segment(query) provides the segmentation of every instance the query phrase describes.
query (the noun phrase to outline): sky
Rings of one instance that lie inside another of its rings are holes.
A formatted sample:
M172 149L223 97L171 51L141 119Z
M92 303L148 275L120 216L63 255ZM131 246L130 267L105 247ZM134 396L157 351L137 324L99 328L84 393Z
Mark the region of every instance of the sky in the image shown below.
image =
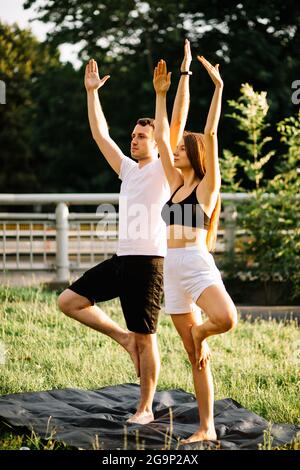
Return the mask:
M30 22L29 20L34 18L36 15L34 9L26 10L23 9L24 0L0 0L0 20L8 24L17 23L22 28L30 28L35 36L41 41L45 40L47 32L53 28L53 25L49 24L45 24L40 21L36 21ZM68 61L72 62L75 68L80 67L81 63L77 60L76 55L78 49L75 45L65 44L59 47L61 57L61 61L65 62Z

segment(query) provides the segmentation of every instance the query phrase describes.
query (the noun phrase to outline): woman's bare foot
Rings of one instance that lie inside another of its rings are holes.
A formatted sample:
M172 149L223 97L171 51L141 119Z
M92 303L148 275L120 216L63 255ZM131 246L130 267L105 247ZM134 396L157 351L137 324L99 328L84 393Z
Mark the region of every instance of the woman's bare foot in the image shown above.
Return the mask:
M126 350L130 355L134 365L136 371L137 377L140 377L140 363L138 349L136 343L135 334L132 332L128 332L128 336L126 340L123 344L123 345Z
M152 412L137 412L129 418L126 422L129 423L144 424L142 425L147 424L154 420L154 416Z
M191 436L189 438L181 440L180 444L184 445L187 444L200 441L215 441L217 440L217 436L214 428L212 429L204 429L202 430L200 429Z
M195 349L195 353L196 363L200 370L205 367L211 356L211 353L208 345L202 334L201 327L201 325L193 325L191 329L191 332L194 344Z

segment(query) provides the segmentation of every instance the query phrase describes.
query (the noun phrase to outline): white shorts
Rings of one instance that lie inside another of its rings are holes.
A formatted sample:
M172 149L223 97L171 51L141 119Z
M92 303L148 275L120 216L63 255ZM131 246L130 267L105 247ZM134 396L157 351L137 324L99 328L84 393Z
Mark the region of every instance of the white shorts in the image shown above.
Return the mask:
M195 303L205 288L213 284L218 284L224 287L220 272L215 264L214 258L206 248L200 248L194 245L189 247L179 248L168 248L167 254L164 260L164 284L165 314L177 314L190 312L197 308Z

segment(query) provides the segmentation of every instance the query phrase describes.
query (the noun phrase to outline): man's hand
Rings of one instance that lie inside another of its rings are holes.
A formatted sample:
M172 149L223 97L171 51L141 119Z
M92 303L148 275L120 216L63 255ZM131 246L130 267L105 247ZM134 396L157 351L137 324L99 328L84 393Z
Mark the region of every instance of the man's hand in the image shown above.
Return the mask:
M190 70L190 65L192 61L191 49L190 48L190 43L188 39L185 39L184 50L184 57L181 66L181 72L185 72Z
M109 75L104 76L102 79L100 79L98 69L97 63L95 60L91 59L90 60L86 66L84 82L86 90L89 91L96 90L102 87L105 83L110 77Z
M171 82L171 72L167 73L167 68L166 63L164 60L160 60L155 68L154 73L153 82L154 88L157 94L166 94L170 86Z

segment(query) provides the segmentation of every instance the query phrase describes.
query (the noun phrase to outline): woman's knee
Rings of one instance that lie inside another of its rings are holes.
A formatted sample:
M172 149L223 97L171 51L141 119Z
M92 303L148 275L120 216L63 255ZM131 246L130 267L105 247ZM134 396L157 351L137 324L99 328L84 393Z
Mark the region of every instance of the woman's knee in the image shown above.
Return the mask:
M220 326L224 333L225 332L234 329L237 325L238 320L237 311L235 306L230 306L232 307L227 307L221 310L219 313L217 322Z

